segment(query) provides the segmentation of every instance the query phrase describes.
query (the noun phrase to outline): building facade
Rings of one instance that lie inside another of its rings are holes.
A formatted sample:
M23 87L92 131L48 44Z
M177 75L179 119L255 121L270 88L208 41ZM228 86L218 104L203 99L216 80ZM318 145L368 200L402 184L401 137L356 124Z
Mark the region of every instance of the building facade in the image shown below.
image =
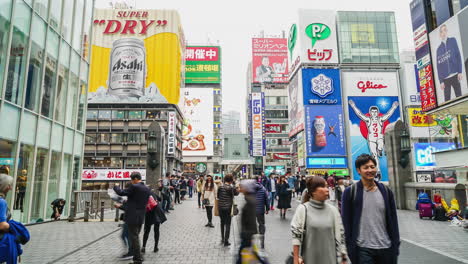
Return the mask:
M240 116L240 112L234 111L230 111L223 113L222 118L223 130L224 134L240 134L241 132Z
M7 199L14 219L25 223L38 222L49 219L52 213L51 202L60 197L67 201L63 216L68 216L72 190L80 190L80 178L83 156L84 130L84 117L86 112L89 60L89 43L94 4L92 0L40 1L27 1L2 1L0 11L0 19L3 26L0 30L0 119L4 123L0 128L0 163L8 169L10 175L14 177L13 190L9 192Z

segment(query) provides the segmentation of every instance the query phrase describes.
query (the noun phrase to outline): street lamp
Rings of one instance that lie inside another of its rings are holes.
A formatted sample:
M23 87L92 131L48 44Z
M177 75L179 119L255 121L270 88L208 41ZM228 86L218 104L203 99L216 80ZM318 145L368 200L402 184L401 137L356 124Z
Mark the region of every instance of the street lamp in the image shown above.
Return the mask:
M400 156L399 163L404 169L409 163L409 152L411 152L411 147L410 136L406 128L405 128L401 130L400 135L400 149L401 154Z

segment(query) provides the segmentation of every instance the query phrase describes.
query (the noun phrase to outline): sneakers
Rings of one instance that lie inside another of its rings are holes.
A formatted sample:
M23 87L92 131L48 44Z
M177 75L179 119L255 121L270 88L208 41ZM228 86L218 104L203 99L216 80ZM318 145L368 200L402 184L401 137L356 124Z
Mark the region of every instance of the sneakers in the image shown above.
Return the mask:
M214 228L215 226L210 222L209 224L208 222L208 227Z
M230 241L225 241L224 244L225 248L226 247L231 245L232 244L228 242Z
M141 250L142 253L145 253L145 247L142 247Z
M274 210L274 207L272 206L271 205L270 210Z
M159 251L158 247L155 247L153 251L154 253L155 251L155 253Z
M128 254L124 254L124 255L120 257L120 260L128 260L133 259L133 256L131 254L127 253Z

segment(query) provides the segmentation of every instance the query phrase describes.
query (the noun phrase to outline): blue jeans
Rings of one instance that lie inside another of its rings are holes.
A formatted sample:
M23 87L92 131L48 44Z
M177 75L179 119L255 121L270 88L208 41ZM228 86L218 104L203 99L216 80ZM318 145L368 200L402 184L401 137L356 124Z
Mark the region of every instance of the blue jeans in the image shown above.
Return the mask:
M276 196L276 192L270 192L270 207L274 207L274 201Z
M128 226L125 222L122 227L121 239L122 239L124 243L128 248L128 252L130 252L131 244L131 242L129 238L128 237Z
M168 210L169 212L170 204L170 195L164 195L163 198L162 205L162 209L167 212Z
M361 264L397 264L397 262L398 256L394 254L392 249L391 248L381 249L376 249L357 247L358 263Z
M190 186L188 187L189 191L189 197L192 198L193 194L193 186Z

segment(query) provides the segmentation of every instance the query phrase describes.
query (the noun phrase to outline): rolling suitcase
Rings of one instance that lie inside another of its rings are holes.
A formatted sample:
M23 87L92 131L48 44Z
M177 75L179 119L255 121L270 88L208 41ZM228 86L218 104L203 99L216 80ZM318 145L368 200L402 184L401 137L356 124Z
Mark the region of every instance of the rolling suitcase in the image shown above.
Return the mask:
M420 204L419 205L419 216L421 220L424 217L429 217L431 220L433 216L432 205L433 204L427 203L422 203Z

